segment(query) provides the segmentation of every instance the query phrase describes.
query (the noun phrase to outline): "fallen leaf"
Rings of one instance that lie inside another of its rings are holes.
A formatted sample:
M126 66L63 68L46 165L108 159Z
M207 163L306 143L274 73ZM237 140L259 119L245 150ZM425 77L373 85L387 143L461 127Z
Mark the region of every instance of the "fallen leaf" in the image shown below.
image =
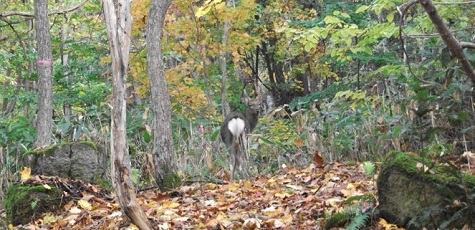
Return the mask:
M417 162L416 166L420 171L422 168L423 172L428 172L426 171L430 168L429 167L422 163L418 162Z
M80 207L86 210L92 210L92 205L87 201L80 199L82 200L78 200L78 202L77 202Z
M250 181L246 181L245 180L244 185L243 187L248 190L251 190L252 188L252 182Z
M271 206L261 211L268 217L273 217L278 216L282 213L280 209L277 209L273 206Z
M298 185L286 184L286 187L291 188L294 190L301 191L299 190L303 190L303 187Z
M275 196L276 197L281 198L285 198L290 196L291 195L285 192L278 192L274 194Z
M322 158L319 150L316 150L314 153L314 154L313 158L315 162L318 166L322 166L324 165L324 161L323 158Z
M76 206L74 206L68 211L73 214L78 214L82 212L83 211Z
M255 218L249 218L251 219L246 219L243 224L242 227L246 229L260 229L261 227L261 223L259 219Z
M304 144L302 140L300 139L296 139L294 142L294 144L297 148L301 148L303 145Z
M23 167L23 169L20 174L21 174L21 181L24 182L28 180L30 178L31 174L31 168L27 167Z
M340 191L344 196L345 197L349 197L354 196L352 195L356 192L352 189L341 189Z
M43 219L44 223L47 224L51 224L56 222L58 218L59 217L49 214L43 217Z

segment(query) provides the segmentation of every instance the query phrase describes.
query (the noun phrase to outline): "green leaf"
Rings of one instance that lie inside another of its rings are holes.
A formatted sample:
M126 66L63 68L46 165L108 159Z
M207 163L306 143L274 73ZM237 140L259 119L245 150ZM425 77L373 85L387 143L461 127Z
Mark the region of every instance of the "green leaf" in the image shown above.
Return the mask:
M359 13L366 11L369 7L370 6L365 5L361 6L354 12L358 14Z
M130 178L134 184L138 185L139 184L139 180L140 176L139 169L135 168L132 168L131 171Z
M276 143L266 138L262 137L258 138L264 142L264 143L272 145L276 145L274 144Z
M342 16L345 18L351 18L349 17L351 16L346 13L341 13L341 17Z
M386 18L386 19L388 22L392 22L394 18L394 13L390 13L392 14L388 14Z
M324 22L327 24L333 24L342 25L343 23L343 21L342 21L338 18L334 16L327 16L324 18Z
M307 52L309 52L314 46L315 48L315 44L308 42L307 42L304 47L304 50Z
M146 143L150 143L151 139L152 139L150 134L148 132L144 132L143 137L143 138Z
M216 141L217 138L219 133L220 133L220 128L217 128L212 134L210 137L211 142L212 141Z
M35 209L35 208L40 200L37 198L35 200L31 202L31 208L34 209Z

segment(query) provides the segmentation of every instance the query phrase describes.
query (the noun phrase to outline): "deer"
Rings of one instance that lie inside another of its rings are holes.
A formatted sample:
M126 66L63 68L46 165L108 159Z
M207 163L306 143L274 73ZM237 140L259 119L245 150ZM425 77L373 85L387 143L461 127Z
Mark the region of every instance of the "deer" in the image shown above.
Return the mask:
M241 97L241 101L246 107L245 113L233 112L226 115L220 129L222 141L225 143L229 156L229 163L231 175L230 176L231 181L233 181L236 169L239 171L240 175L244 174L243 168L243 164L247 164L249 157L249 152L248 137L252 132L258 123L259 115L262 109L262 93L258 88L257 81L254 85L254 90L256 95L255 99L249 98L244 87Z

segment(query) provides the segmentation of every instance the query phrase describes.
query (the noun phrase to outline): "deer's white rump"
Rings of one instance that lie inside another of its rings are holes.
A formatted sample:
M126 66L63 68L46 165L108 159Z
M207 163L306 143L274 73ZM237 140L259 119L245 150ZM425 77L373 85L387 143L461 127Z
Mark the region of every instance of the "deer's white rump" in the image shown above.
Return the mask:
M244 114L236 112L228 113L221 127L221 137L227 148L229 155L229 164L231 172L231 180L233 180L234 174L236 169L240 172L241 176L247 176L248 170L247 164L249 157L248 136L253 130L256 127L261 109L262 97L257 85L254 86L257 97L251 100L244 89L241 100L246 106L246 110Z
M245 124L244 120L240 118L234 118L229 121L228 126L229 131L234 135L232 136L238 136L244 132Z

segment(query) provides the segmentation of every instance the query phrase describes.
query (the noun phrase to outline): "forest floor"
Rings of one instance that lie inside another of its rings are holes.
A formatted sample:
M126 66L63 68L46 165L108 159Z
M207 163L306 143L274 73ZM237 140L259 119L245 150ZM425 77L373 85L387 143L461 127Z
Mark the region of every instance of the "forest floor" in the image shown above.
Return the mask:
M376 197L376 177L366 177L360 164L345 164L336 162L319 167L312 164L308 168L299 169L291 167L281 169L279 173L275 175L253 177L249 179L220 184L203 182L181 187L174 191L165 193L154 190L141 191L137 197L145 213L158 229L321 229L329 216L342 211L352 203L344 203L349 197L366 194ZM82 192L82 197L69 202L58 213L45 213L42 217L22 226L8 226L12 229L137 229L122 213L116 199L110 199L110 196L101 196L98 187L91 190L95 193ZM375 204L358 203L365 210L373 208ZM376 225L380 220L372 220Z
M142 208L154 225L154 229L323 229L329 217L350 207L357 207L364 212L370 212L377 207L376 200L377 195L376 184L377 175L369 177L365 175L362 164L356 163L341 163L336 162L321 166L311 165L305 168L299 169L291 167L283 168L276 175L259 176L230 183L214 183L200 182L180 187L173 191L165 193L154 190L140 191L137 196ZM42 217L22 226L9 226L10 229L138 229L135 225L131 224L121 211L117 200L111 195L102 195L101 188L88 184L80 197L67 203L61 210L55 213L45 213ZM371 216L364 225L372 229L398 229L396 225L387 224L384 220Z

